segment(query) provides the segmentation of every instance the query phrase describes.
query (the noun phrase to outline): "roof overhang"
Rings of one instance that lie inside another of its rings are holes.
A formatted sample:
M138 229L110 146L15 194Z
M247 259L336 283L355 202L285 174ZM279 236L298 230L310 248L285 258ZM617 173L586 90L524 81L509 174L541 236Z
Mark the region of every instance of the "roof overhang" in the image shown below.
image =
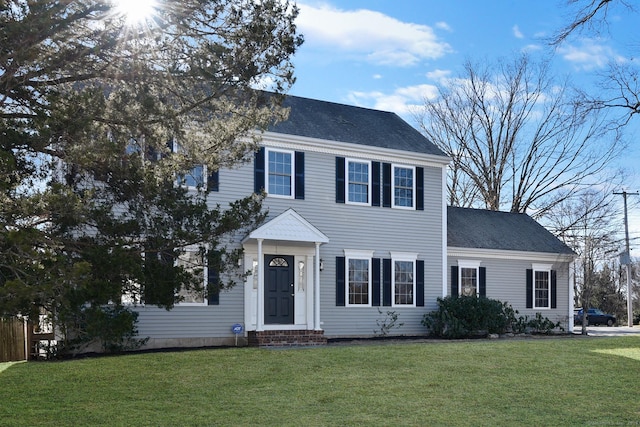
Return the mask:
M448 247L447 250L447 255L451 257L475 257L499 259L528 260L555 262L572 262L578 256L574 254L558 253L536 252L523 251L503 250L476 248Z
M391 158L397 161L411 162L421 166L426 166L443 167L449 165L452 160L450 157L445 156L385 148L344 142L271 132L272 131L263 131L260 136L263 144L271 147L293 149L304 149L304 151L315 152L326 154L338 155L347 157L356 156L361 156L364 149L372 160L383 161L387 161Z

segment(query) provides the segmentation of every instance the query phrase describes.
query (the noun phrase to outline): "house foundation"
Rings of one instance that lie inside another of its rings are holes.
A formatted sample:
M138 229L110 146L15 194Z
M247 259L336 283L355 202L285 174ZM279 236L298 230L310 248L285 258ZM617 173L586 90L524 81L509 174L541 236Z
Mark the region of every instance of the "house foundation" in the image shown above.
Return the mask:
M314 346L327 344L327 340L322 330L271 330L267 331L248 331L248 342L249 346L259 347Z

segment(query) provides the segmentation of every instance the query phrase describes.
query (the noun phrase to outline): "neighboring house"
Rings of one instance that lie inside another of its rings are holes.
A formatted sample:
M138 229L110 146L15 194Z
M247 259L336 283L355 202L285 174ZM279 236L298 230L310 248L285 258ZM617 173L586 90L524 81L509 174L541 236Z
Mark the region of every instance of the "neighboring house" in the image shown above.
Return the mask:
M437 308L437 298L451 293L451 278L459 284L452 289L458 293L475 293L509 302L522 313L540 312L551 319L572 319L570 273L571 251L527 216L447 208L445 200L448 157L415 129L392 113L290 96L284 102L290 109L289 119L267 130L253 164L217 171L209 198L210 204L224 204L263 189L268 193L263 203L269 214L266 222L236 243L244 248L244 270L252 273L241 284L210 299L194 296L177 305L170 311L152 306L137 306L139 336L150 337L146 347L179 347L235 344L233 324L242 324L241 343L274 344L314 344L326 342L326 338L375 336L388 315L395 314L402 326L391 330L390 335L424 335L423 315ZM204 180L204 169L184 179ZM495 231L505 219L504 232ZM529 286L528 270L532 270L533 280ZM534 302L528 310L529 298Z

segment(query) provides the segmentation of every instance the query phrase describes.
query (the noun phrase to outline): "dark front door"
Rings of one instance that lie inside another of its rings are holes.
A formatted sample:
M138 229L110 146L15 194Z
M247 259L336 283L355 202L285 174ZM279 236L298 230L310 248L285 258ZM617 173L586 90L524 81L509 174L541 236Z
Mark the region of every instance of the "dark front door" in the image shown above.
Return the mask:
M265 324L294 324L294 256L269 255L265 255Z

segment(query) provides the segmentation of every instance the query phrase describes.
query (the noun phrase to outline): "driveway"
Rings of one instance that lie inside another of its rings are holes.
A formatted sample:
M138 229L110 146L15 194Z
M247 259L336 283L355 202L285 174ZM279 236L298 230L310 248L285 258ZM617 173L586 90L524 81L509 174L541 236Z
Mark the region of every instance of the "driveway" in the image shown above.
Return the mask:
M640 337L640 326L634 324L634 327L622 326L606 327L608 326L587 326L587 332L588 336L636 336ZM580 336L582 327L578 324L574 329L573 333Z

